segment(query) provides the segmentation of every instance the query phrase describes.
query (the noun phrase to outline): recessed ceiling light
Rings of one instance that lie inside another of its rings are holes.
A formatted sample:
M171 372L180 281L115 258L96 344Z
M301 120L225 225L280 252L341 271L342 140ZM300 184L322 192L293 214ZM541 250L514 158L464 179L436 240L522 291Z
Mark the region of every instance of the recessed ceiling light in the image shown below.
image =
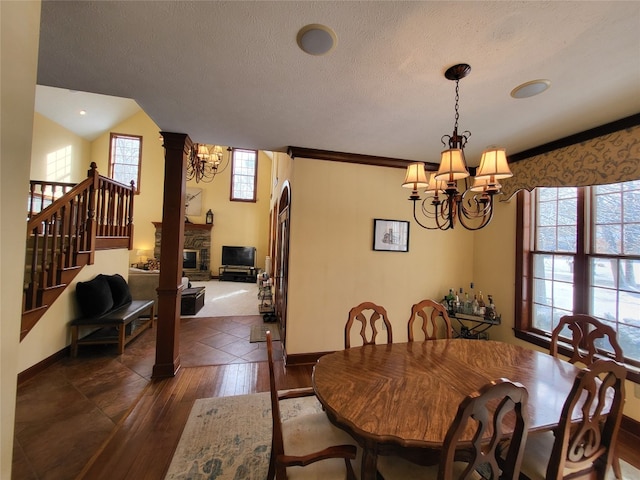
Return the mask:
M303 51L311 55L325 55L335 48L337 41L337 36L333 30L326 26L318 24L311 24L302 28L297 35L297 44Z
M514 98L520 99L521 98L526 98L534 96L544 92L549 88L551 83L550 80L543 79L539 79L526 82L516 87L511 91L510 95Z
M79 114L82 116L86 115L87 112L85 110L81 110L80 109Z

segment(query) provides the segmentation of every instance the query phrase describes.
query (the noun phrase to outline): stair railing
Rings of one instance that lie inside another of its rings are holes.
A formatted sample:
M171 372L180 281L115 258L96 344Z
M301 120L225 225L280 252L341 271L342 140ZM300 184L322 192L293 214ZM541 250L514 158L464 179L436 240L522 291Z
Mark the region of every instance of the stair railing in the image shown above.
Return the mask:
M93 264L95 248L132 248L133 226L133 202L135 191L133 182L128 186L98 174L96 163L92 162L87 179L72 187L67 184L52 182L32 182L29 200L29 217L27 229L28 251L32 252L26 266L21 339L25 336L44 312L32 315L33 310L43 310L59 293L47 296L48 290L62 290L77 271L65 276L66 271L79 269L86 264ZM54 191L54 187L65 192L57 199L37 213L39 203L43 206L43 192Z

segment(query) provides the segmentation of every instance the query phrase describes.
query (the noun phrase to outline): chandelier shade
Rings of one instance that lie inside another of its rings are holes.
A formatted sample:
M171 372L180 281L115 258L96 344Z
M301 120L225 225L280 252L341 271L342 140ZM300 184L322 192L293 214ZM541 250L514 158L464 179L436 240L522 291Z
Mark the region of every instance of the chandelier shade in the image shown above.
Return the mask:
M447 182L440 180L436 180L436 173L431 171L429 178L429 183L425 191L426 192L434 191L436 193L445 191L447 187Z
M508 165L506 157L506 152L504 148L491 148L486 150L482 153L481 162L475 177L477 179L490 179L493 183L496 180L512 177L513 175Z
M441 161L439 169L435 177L436 180L448 182L454 182L458 180L463 179L469 176L469 174L464 157L464 151L460 148L454 148L441 151Z
M455 121L452 135L444 135L441 140L446 149L441 152L441 161L437 172L431 172L427 181L424 163L413 163L408 166L403 187L413 189L408 199L413 202L413 217L421 228L443 230L452 229L458 223L468 230L478 230L488 225L493 217L495 195L501 193L501 186L498 180L513 176L507 161L505 148L491 147L484 151L471 188L468 187L469 171L465 160L464 149L471 134L468 130L458 134L459 106L459 81L470 73L471 67L466 64L459 64L446 69L445 78L456 82L455 111ZM464 181L465 189L458 191L458 181ZM425 188L425 199L421 198L418 189Z
M408 165L406 174L405 179L402 186L406 188L411 188L415 190L419 188L424 188L428 186L429 182L426 176L424 163L418 162Z

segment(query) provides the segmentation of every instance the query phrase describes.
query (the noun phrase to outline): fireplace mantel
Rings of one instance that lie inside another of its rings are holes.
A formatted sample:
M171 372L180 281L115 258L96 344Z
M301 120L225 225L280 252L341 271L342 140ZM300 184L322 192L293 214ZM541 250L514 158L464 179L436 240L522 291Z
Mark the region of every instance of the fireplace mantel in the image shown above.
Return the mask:
M213 224L200 224L185 222L184 225L184 229L185 231L190 230L211 230L213 226ZM162 226L162 222L152 222L156 229L160 228L161 230Z

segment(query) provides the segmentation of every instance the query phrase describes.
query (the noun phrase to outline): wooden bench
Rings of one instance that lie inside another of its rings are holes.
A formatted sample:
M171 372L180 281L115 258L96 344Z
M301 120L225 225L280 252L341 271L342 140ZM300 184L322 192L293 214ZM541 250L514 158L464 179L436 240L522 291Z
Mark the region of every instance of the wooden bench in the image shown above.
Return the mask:
M147 329L152 327L154 318L154 300L134 300L129 303L98 317L90 318L86 317L76 319L71 322L71 357L77 357L78 345L99 344L118 344L118 354L124 353L124 349L127 344ZM98 327L98 329L84 337L79 338L79 327ZM145 311L149 311L149 318L140 318Z

